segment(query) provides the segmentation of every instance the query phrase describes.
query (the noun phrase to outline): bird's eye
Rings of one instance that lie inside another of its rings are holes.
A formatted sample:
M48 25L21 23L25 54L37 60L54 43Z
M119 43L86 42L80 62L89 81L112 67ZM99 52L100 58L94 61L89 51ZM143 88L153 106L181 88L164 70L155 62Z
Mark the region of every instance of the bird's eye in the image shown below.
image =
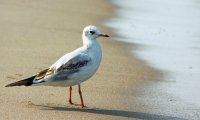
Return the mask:
M90 31L91 35L92 34L96 33L94 31Z

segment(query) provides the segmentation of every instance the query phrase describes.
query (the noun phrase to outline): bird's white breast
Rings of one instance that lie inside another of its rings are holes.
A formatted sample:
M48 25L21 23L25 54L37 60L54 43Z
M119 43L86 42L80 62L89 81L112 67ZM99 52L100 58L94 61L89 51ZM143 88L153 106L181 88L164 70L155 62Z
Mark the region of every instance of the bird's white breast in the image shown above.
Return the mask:
M97 44L91 47L92 48L87 48L85 49L86 53L91 59L91 61L78 72L74 74L69 78L72 80L68 81L70 80L67 80L67 84L72 84L74 85L79 84L84 81L88 79L94 75L99 67L101 62L102 56L102 51L100 46L97 42Z

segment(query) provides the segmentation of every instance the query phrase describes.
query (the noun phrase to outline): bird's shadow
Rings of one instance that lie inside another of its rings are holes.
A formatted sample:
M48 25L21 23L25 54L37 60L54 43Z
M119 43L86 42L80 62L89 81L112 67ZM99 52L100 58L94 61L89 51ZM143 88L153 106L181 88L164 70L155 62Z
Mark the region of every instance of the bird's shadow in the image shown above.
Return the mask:
M77 112L90 113L104 115L117 116L121 117L134 118L146 120L187 120L187 119L176 117L162 115L158 115L149 113L140 112L136 112L120 110L111 110L107 109L91 108L86 108L70 107L59 107L55 106L39 105L33 105L36 106L43 107L40 109L45 110L49 110L66 111L73 111Z

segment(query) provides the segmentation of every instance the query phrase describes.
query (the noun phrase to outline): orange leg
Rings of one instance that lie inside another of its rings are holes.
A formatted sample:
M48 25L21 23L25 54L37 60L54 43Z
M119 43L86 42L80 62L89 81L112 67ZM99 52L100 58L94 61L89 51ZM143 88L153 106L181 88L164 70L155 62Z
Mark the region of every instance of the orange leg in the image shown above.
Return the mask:
M72 86L70 86L69 89L69 103L72 104L73 104L71 99L72 93Z
M81 89L80 84L78 86L78 91L80 96L81 102L81 106L82 108L85 107L83 101Z

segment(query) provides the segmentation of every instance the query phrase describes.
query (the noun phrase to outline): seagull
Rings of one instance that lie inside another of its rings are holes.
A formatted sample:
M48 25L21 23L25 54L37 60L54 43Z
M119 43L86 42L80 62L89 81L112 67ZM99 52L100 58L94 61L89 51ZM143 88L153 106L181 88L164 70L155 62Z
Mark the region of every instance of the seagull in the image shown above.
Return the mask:
M81 89L81 83L87 80L95 74L100 65L102 57L102 52L101 47L98 41L97 40L98 37L109 37L107 34L101 33L99 29L95 26L91 25L85 27L82 34L83 46L71 52L64 55L48 68L41 71L37 73L32 76L22 80L6 85L5 87L20 86L38 86L36 85L52 86L69 87L69 103L72 104L72 97L71 99L72 93L72 86L77 85L78 85L78 91L80 96L81 104L81 108L85 107L84 104Z

